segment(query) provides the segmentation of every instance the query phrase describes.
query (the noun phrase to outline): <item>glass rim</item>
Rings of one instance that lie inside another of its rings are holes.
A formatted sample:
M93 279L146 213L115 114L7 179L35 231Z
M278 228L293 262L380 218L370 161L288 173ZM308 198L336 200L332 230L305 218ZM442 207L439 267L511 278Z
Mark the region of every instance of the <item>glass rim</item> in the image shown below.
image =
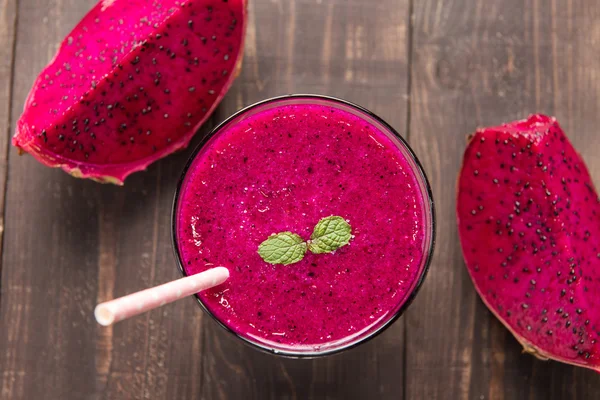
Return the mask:
M256 108L280 101L291 100L311 100L335 103L361 112L380 124L396 138L404 148L414 166L413 170L418 181L422 181L424 187L423 200L426 215L428 212L430 229L426 229L425 240L429 239L429 243L424 250L424 258L421 271L412 288L399 308L388 318L377 327L358 339L330 349L311 351L298 351L277 349L241 335L227 326L208 309L197 294L193 295L198 304L206 314L210 316L218 325L250 347L266 353L288 358L307 359L321 357L339 353L351 349L372 339L384 331L396 321L407 309L414 300L422 285L429 270L434 251L436 238L436 216L431 185L419 160L408 143L393 127L380 117L369 110L357 104L336 97L316 94L289 94L265 99L247 106L234 113L213 128L192 151L180 175L173 199L171 215L171 241L178 268L183 276L188 276L184 268L177 238L177 207L182 188L187 174L195 159L210 139L220 132L227 125L239 117Z

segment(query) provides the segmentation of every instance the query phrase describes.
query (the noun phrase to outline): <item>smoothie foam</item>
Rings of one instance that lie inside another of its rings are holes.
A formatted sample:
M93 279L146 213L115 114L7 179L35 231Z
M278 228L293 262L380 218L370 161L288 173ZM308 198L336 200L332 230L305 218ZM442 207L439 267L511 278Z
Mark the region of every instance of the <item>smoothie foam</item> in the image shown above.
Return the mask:
M176 238L183 268L188 275L219 265L228 267L231 279L219 287L199 294L201 301L216 318L239 335L268 347L287 349L317 349L348 341L380 326L394 316L413 289L422 272L426 231L426 207L415 173L396 142L370 123L347 111L321 104L293 104L266 109L221 129L199 152L189 168L179 193L176 221ZM348 245L331 254L307 254L300 262L289 265L272 265L263 261L257 252L258 245L272 233L291 231L307 239L320 218L338 214L350 222L354 237Z

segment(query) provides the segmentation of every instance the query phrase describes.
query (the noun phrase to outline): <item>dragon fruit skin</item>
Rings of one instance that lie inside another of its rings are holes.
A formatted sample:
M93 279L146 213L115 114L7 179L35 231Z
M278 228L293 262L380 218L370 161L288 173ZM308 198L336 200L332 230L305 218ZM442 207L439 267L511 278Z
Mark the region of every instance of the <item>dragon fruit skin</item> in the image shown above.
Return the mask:
M246 0L162 0L103 0L93 8L64 40L54 58L38 77L25 103L24 111L17 124L13 145L31 154L46 166L61 168L74 176L119 184L131 173L145 169L151 163L187 145L198 128L209 116L229 89L241 66L246 18Z
M526 120L478 130L471 138L465 153L458 184L457 217L463 254L469 273L480 296L486 305L512 333L527 351L542 359L551 359L600 371L600 350L598 340L600 333L600 203L584 162L572 146L554 118L534 114Z

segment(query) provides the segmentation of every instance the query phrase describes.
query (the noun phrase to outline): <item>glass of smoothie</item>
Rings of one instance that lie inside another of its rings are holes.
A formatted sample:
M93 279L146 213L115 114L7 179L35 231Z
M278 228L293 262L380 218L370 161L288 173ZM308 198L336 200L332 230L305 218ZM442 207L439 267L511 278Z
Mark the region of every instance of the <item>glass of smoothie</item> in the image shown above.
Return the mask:
M315 95L291 95L262 101L238 112L216 127L194 152L183 172L174 200L173 213L173 240L177 260L184 275L195 274L216 266L226 266L231 276L224 284L196 295L200 306L223 327L243 341L261 350L289 357L315 357L339 352L364 342L380 333L400 316L415 296L428 270L434 246L435 220L431 190L423 169L409 146L391 126L364 108L339 99ZM307 251L301 260L289 265L266 263L258 252L259 245L274 233L293 232L308 241L319 220L332 216L342 217L351 226L352 236L348 244L331 253L317 254Z

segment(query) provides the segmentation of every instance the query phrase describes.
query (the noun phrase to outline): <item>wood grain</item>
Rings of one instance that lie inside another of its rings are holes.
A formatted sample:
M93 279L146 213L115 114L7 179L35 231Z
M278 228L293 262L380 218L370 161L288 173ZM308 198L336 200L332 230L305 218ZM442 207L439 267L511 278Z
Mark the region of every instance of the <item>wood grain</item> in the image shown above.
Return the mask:
M13 73L17 15L17 7L16 0L2 0L0 3L0 82L2 85L0 88L0 183L0 242L2 244L4 228L4 212L8 150L10 139L10 126L11 122L10 117Z
M462 262L454 217L455 183L467 134L480 126L521 118L536 111L556 115L595 176L600 176L600 159L595 157L600 141L596 131L600 123L600 4L592 0L379 0L251 0L245 60L241 76L190 148L153 165L147 172L133 175L122 188L74 179L59 171L45 168L30 157L8 151L8 141L34 78L53 55L61 39L93 4L95 0L59 0L45 3L32 0L0 0L0 82L0 129L0 203L1 271L0 288L0 399L8 399L366 399L595 399L600 391L600 382L594 372L537 360L520 352L518 344L478 299ZM435 259L423 289L405 316L377 338L352 351L324 359L290 360L263 354L244 345L206 318L191 298L109 328L100 328L92 318L95 303L179 277L170 245L170 207L177 179L193 145L216 123L242 107L264 98L294 92L310 92L342 97L371 109L408 137L432 182L438 216L438 237Z
M580 149L593 175L600 176L600 161L594 155L600 143L597 133L598 117L598 21L600 6L596 2L495 0L491 1L428 0L414 2L413 51L410 127L411 141L431 179L438 210L438 239L435 259L426 284L407 316L407 398L496 399L596 399L600 386L596 373L550 362L541 362L521 352L516 341L487 310L477 297L462 262L454 215L455 183L465 144L465 136L477 127L523 118L531 113L540 112L556 115L576 147Z
M1 85L0 90L0 244L0 257L4 246L5 196L6 188L8 147L10 135L10 127L11 97L13 87L14 55L16 32L17 6L16 0L1 0L0 5L0 81ZM14 392L14 383L21 371L11 370L6 370L0 367L0 398L5 398ZM3 358L7 360L15 359L15 349L7 347ZM5 306L2 296L2 290L0 290L0 314ZM11 330L9 339L13 342L18 340L15 332ZM3 262L0 266L0 286L3 282Z

